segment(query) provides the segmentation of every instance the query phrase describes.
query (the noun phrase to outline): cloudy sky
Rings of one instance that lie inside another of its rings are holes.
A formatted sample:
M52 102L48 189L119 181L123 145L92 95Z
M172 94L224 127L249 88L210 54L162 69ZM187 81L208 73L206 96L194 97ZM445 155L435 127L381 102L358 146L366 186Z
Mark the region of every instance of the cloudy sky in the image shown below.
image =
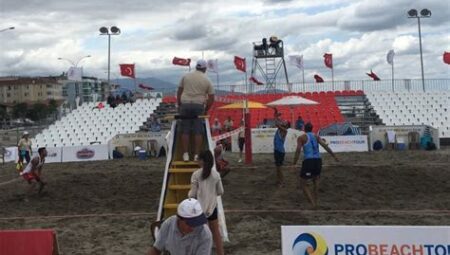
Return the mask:
M70 63L56 59L60 57L76 60L88 54L93 56L81 62L86 74L105 78L107 67L107 37L99 35L98 29L102 26L117 26L123 31L121 35L112 37L112 78L119 77L118 63L136 63L138 77L154 77L176 83L185 71L182 67L173 66L170 61L174 56L198 59L204 54L205 59L219 59L222 83L240 82L243 76L234 70L232 61L234 55L246 57L250 66L252 54L252 42L260 41L264 37L275 35L284 40L286 55L303 54L305 61L305 75L307 81L312 81L313 74L317 73L330 80L330 71L323 66L323 56L326 51L334 54L335 80L354 80L369 79L365 74L371 69L383 79L390 79L391 66L386 63L386 53L391 49L395 50L396 78L420 78L419 42L416 19L408 19L406 12L412 8L418 9L427 8L432 11L432 18L422 20L425 74L427 78L450 78L450 66L443 64L442 55L444 51L450 51L450 2L442 0L323 0L319 1L303 0L229 0L225 1L161 0L136 0L120 1L92 0L88 1L40 0L0 0L0 29L13 26L17 29L0 33L0 76L19 75L57 75L68 69ZM299 70L289 64L288 71L291 81L297 82L302 79Z

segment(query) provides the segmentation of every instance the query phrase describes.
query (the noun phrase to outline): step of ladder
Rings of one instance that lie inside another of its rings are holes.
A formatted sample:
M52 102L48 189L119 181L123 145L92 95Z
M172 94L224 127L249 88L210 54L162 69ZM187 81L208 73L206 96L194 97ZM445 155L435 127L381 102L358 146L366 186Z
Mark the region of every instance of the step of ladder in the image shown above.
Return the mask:
M181 161L174 161L173 163L172 161L172 166L193 166L197 167L199 166L197 162L193 161L187 161L189 162Z
M170 170L169 168L169 173L192 173L199 169L197 168L171 168Z
M175 184L173 185L169 185L169 189L174 190L188 190L192 187L191 186L190 184L184 185Z
M178 205L179 204L173 203L167 203L169 204L164 204L164 209L177 209Z

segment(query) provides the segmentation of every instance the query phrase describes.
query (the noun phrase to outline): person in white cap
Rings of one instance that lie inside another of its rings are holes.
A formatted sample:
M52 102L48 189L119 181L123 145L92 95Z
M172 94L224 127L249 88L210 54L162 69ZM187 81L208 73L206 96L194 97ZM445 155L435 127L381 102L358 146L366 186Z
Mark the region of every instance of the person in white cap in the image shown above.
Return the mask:
M25 159L27 164L30 162L30 158L32 143L30 139L29 138L29 133L26 131L25 131L22 136L22 137L19 141L18 145L19 159L18 163L23 163L24 158Z
M178 206L177 211L177 215L172 216L165 220L162 224L152 248L151 247L147 255L159 255L163 252L169 252L170 255L210 255L212 248L212 235L207 225L207 219L203 211L200 203L196 199L190 198L182 201Z
M203 134L205 130L202 120L197 118L198 116L203 115L210 109L214 101L214 89L211 82L205 74L207 67L207 62L202 59L197 61L196 70L183 76L179 84L177 95L177 102L180 116L184 117L181 121L182 142L183 156L183 161L189 161L190 159L188 150L189 142L189 136L192 132L194 135L194 160L196 160L202 148L201 147L203 143Z

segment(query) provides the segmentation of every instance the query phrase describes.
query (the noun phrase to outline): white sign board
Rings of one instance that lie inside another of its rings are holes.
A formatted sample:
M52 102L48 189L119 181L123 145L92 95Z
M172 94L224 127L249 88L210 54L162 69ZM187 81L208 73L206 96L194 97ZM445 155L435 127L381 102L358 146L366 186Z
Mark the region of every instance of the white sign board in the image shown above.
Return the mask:
M89 146L77 146L63 147L62 163L63 162L86 161L104 160L108 160L108 145L93 145Z
M368 151L368 141L367 136L325 136L321 137L326 140L333 152L353 152ZM274 135L276 131L276 128L266 128L262 129L252 129L252 153L273 153L273 145ZM288 133L285 140L285 150L287 153L291 153L295 152L297 145L297 138L305 132L292 129L288 129ZM238 134L232 136L232 152L238 152ZM326 151L320 146L319 145L321 153Z
M275 128L263 128L259 129L251 129L252 141L252 153L273 153L274 149L273 148L273 142L275 133L277 129ZM296 148L297 139L300 135L304 133L304 132L293 129L288 129L288 133L286 137L285 144L285 152L295 152ZM238 143L238 134L232 135L232 152L239 152Z
M60 147L46 147L47 152L47 156L45 159L45 163L58 163L62 162L62 148ZM32 153L33 156L38 155L38 148L33 148Z
M367 136L363 135L356 135L354 136L326 136L320 137L324 139L325 139L328 144L328 145L333 152L361 152L368 151L368 141ZM325 149L324 149L320 146L319 145L320 152L325 152Z
M4 158L5 162L8 162L17 161L18 157L18 147L8 147L6 148L5 149L5 153Z
M337 226L281 226L282 242L282 255L303 255L307 254L320 255L450 255L450 227L446 226Z
M162 147L166 147L166 137L168 132L167 130L163 130L159 132L141 132L129 134L119 134L110 140L109 145L109 154L112 159L112 153L117 147L122 146L126 146L131 153L134 149L133 146L133 141L138 145L148 151L150 150L150 144L146 143L149 141L153 141L157 142L155 146L158 154ZM129 154L124 156L130 156ZM167 152L167 147L166 150Z

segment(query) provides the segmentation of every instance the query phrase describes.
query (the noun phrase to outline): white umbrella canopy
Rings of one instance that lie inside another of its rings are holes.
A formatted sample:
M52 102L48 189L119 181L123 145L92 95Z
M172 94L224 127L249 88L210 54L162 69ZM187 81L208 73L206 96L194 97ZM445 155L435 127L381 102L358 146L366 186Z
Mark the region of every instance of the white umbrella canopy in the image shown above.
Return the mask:
M298 96L286 96L279 99L266 104L268 106L290 106L291 116L293 126L295 122L293 113L293 109L295 106L306 105L315 105L319 104L318 102L311 100Z
M311 100L298 96L286 96L282 98L271 102L266 104L266 105L277 106L290 106L309 105L315 105L319 104L318 102Z

